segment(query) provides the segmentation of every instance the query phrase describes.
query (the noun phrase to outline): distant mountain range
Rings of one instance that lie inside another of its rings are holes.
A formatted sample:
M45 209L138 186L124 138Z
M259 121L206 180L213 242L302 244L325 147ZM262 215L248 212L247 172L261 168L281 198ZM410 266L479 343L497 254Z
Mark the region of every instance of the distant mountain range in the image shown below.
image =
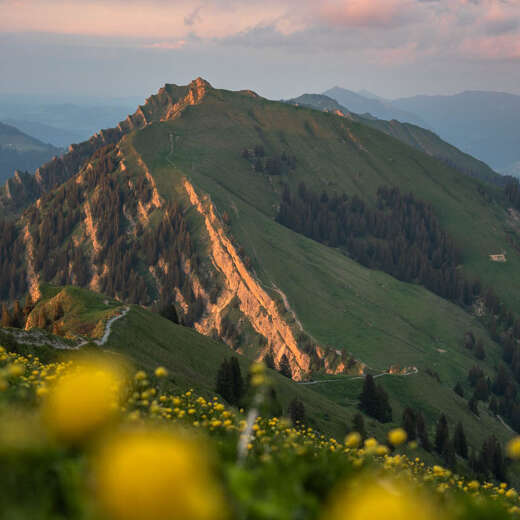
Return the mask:
M0 123L0 182L4 181L13 175L15 170L27 171L32 172L42 164L48 161L54 156L60 154L60 149L40 141L22 132L13 126Z
M324 92L323 94L335 100L350 111L359 114L370 114L380 119L404 121L412 123L426 128L427 123L420 117L410 111L392 106L388 101L371 97L370 93L364 95L345 89L339 87L335 87Z
M44 142L49 143L57 147L67 147L73 143L78 143L86 140L101 129L113 127L133 109L134 105L100 103L96 104L64 103L45 103L25 101L7 97L0 97L0 120Z
M418 96L402 98L394 100L374 99L372 94L364 92L364 95L340 88L335 87L323 93L352 111L359 113L367 112L381 119L392 119L417 124L438 133L440 137L453 145L483 161L501 173L518 174L520 158L520 96L506 93L479 91L468 91L453 95Z

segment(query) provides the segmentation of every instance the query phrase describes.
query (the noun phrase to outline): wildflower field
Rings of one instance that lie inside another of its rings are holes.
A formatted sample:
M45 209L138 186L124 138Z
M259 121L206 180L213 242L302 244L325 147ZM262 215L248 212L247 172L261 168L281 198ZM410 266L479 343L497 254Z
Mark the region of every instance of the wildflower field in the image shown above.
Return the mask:
M411 455L414 445L407 444L405 431L397 429L390 432L387 439L368 438L363 443L357 432L336 440L302 425L293 425L283 418L261 416L263 399L269 387L263 365L253 365L249 380L255 397L247 411L228 408L218 398L206 399L189 390L177 396L168 392L168 371L160 366L152 373L136 370L118 356L91 353L46 364L33 354L23 355L0 349L0 519L185 520L281 519L362 520L495 519L516 517L520 510L519 494L505 483L471 481L439 466L430 467ZM513 439L507 448L510 458L520 458L520 439Z

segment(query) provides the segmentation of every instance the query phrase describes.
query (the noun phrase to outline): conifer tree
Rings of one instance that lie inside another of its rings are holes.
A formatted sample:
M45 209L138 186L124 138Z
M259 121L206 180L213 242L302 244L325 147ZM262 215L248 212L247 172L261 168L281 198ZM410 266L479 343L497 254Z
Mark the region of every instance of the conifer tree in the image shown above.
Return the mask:
M460 397L464 397L464 391L460 382L457 382L454 388L454 392L457 393Z
M417 436L421 446L427 451L431 451L431 446L427 429L425 423L424 418L421 412L418 412L416 418L417 432Z
M392 418L392 411L387 394L382 387L376 385L372 375L369 374L365 376L363 388L359 398L360 401L359 406L362 411L382 422L389 422Z
M230 361L229 365L231 384L232 384L233 400L233 404L237 406L239 405L244 395L244 383L241 372L240 366L237 358L233 356Z
M417 418L414 410L409 407L406 407L403 413L402 422L402 427L406 432L408 441L414 441L417 437Z
M19 328L23 328L25 324L25 322L19 300L16 300L13 306L13 313L12 317L13 321L13 326Z
M274 369L275 369L275 365L274 356L271 348L265 356L264 356L263 360L267 368Z
M288 358L284 353L279 364L279 372L286 377L290 379L292 379L292 372L290 364Z
M222 362L217 373L216 384L216 393L222 396L226 401L230 403L233 399L233 393L232 386L231 373L228 359L226 357Z
M356 413L353 418L352 432L353 431L359 433L362 439L366 439L367 435L365 427L363 415L360 413Z
M294 426L298 422L302 425L305 421L305 408L303 402L297 398L294 398L290 403L288 407L288 413Z
M482 340L480 339L479 339L476 344L474 352L475 353L475 357L480 360L484 360L486 356Z
M449 440L449 431L448 424L446 416L442 414L439 419L437 425L434 445L436 453L443 454L444 451Z
M239 363L237 357L232 357L230 360L224 359L220 366L217 374L216 387L216 392L220 395L230 404L235 406L239 406L244 394L244 382L242 377Z
M469 410L470 408L471 412L478 416L479 416L478 405L478 400L476 400L474 396L468 401Z
M453 444L456 454L464 458L468 458L468 449L467 442L463 426L459 421L454 432L453 439Z
M2 304L2 310L1 321L2 327L11 327L13 323L12 318L10 314L6 304Z
M489 389L488 384L485 378L482 378L477 382L474 393L474 398L475 400L486 401L489 397Z
M490 400L489 404L489 408L491 412L495 415L497 414L498 410L498 404L495 396L493 395Z
M456 461L456 453L454 447L454 443L452 440L448 440L445 445L442 455L446 465L451 468L455 467Z

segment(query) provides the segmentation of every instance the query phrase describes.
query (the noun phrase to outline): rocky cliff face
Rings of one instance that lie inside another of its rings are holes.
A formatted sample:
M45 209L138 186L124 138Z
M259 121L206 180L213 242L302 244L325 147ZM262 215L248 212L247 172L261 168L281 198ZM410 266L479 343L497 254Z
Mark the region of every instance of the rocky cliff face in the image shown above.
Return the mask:
M194 327L202 334L219 337L235 349L251 348L249 342L258 345L256 355L260 360L271 350L278 365L284 356L289 360L294 380L304 380L313 369L320 368L331 374L347 370L340 353L317 345L305 332L280 289L266 290L239 254L240 247L232 240L210 197L185 178L176 178L185 194L175 201L160 193L151 170L126 136L155 122L171 120L179 116L186 107L200 103L212 87L200 77L185 88L168 84L116 128L99 132L88 141L71 147L68 153L41 167L34 176L18 174L6 184L2 196L13 204L23 205L37 198L18 220L19 240L24 253L23 266L14 262L8 267L24 279L26 284L17 291L29 290L34 300L38 300L40 283L71 284L92 289L123 301L148 306L174 303L183 323ZM184 216L189 211L196 215L197 238L193 234L192 219ZM281 295L283 303L274 292Z
M212 87L209 83L201 78L197 78L187 86L183 87L167 84L154 95L147 99L144 105L139 107L134 114L130 115L115 128L100 131L87 141L69 146L68 152L60 157L56 157L36 170L34 177L19 179L10 179L0 191L0 208L7 208L12 212L20 212L29 205L44 194L59 186L79 172L95 152L106 146L118 143L123 136L135 130L140 129L153 122L168 120L177 117L185 107L199 103Z

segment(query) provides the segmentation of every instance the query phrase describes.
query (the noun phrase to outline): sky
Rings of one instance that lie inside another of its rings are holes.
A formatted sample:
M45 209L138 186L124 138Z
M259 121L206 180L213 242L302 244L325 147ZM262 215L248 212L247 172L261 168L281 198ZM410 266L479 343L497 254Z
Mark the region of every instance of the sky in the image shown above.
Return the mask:
M465 90L494 90L520 94L520 0L103 0L0 0L0 94L15 93L24 96L145 98L166 83L184 84L201 75L215 87L233 89L249 88L271 99L289 98L307 92L321 92L336 85L355 90L365 89L389 99L419 94L453 93Z

